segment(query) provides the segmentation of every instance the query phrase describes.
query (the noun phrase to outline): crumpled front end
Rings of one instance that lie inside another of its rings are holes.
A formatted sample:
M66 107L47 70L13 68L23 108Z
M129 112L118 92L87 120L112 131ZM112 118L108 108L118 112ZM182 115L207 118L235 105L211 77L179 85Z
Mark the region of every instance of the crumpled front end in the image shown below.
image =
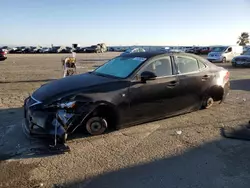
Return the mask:
M58 105L54 105L48 106L30 96L24 102L24 111L25 125L25 129L29 134L34 135L41 137L56 137L65 142L68 134L71 127L73 128L80 124L84 116L84 115L88 113L89 109L82 110L82 108L77 110L76 106L76 102L71 102L65 103Z

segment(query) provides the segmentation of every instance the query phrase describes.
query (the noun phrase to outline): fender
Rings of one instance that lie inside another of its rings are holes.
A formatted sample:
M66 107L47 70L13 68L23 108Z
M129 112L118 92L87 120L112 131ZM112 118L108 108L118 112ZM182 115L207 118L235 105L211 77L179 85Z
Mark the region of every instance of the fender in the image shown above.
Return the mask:
M207 95L208 95L214 98L215 101L218 101L223 99L224 92L224 88L222 86L216 85L214 85L210 87L202 93L201 98L202 98Z

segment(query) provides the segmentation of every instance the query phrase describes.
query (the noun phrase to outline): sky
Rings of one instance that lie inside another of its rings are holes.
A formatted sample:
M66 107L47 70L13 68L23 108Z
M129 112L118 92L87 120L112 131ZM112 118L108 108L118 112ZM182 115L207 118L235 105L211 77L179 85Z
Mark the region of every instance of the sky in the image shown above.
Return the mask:
M237 39L241 32L250 32L250 0L211 0L207 1L197 0L67 0L14 0L8 1L0 0L1 4L0 45L40 45L44 46L57 45L70 45L75 42L83 46L87 46L103 42L110 46L123 45L199 45L236 44Z

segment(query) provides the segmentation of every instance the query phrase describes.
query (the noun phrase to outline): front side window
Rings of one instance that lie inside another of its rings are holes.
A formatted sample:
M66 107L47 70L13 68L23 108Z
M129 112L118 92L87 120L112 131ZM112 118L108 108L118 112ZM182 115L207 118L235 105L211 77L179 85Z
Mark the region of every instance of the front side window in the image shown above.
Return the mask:
M231 47L229 48L228 48L227 52L232 52L232 47Z
M176 56L175 59L178 69L180 74L190 73L198 71L199 69L198 63L196 59L189 57L180 56Z
M129 76L134 71L145 61L146 61L146 58L140 57L117 57L109 61L92 72L94 73L115 77L121 78L125 78Z
M152 62L146 66L143 70L144 71L149 71L155 73L156 76L158 77L171 76L172 74L172 69L170 57L166 57L159 59Z

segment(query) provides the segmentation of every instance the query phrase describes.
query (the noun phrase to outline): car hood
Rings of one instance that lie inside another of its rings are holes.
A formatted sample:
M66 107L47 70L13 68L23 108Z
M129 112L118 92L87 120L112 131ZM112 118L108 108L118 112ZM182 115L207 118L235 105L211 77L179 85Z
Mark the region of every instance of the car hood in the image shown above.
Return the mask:
M241 55L234 58L238 59L250 59L250 55Z
M92 73L83 73L85 74L81 74L67 77L50 82L42 86L35 91L32 95L33 98L39 101L44 103L62 98L63 97L76 93L80 91L88 90L89 89L96 86L101 85L107 84L112 82L116 82L119 80L117 79L100 76Z

